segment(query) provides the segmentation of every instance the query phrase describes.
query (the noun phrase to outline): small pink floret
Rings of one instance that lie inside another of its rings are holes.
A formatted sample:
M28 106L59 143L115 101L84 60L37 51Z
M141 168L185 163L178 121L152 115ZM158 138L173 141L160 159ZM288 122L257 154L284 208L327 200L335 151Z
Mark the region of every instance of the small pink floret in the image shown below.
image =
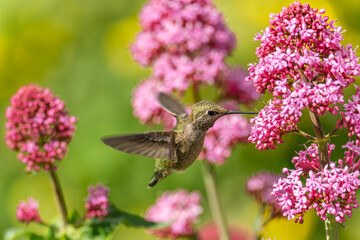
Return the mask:
M188 236L194 233L193 225L197 220L198 215L202 213L202 208L200 204L201 197L198 192L193 192L189 193L185 190L181 190L176 192L165 192L161 197L157 199L155 205L149 208L146 214L146 220L154 222L167 222L172 224L168 227L160 229L149 230L149 232L161 238L169 238L173 239L177 238L181 236Z
M103 219L107 214L108 216L108 208L110 204L108 199L108 195L109 189L101 184L99 184L95 187L91 186L89 186L88 191L89 192L88 197L87 197L85 206L86 210L86 218L90 219L91 218L98 217L96 218Z
M21 222L25 222L28 224L31 222L41 222L38 209L39 207L38 201L34 200L33 198L29 197L27 202L23 201L20 202L18 206L16 211L16 215L17 219Z

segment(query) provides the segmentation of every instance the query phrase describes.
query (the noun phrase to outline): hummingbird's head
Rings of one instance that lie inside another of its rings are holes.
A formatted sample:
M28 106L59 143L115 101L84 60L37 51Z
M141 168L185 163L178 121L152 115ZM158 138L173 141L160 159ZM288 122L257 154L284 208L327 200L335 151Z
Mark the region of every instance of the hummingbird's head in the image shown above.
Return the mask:
M195 104L191 107L192 110L189 118L190 122L194 123L194 126L201 129L206 130L213 126L216 120L225 115L233 113L233 111L228 111L230 110L225 109L214 103L209 101L202 101Z
M214 103L209 101L202 101L195 104L191 107L192 110L188 120L192 123L193 123L194 127L198 129L207 130L213 126L216 121L216 120L225 115L232 114L258 114L255 112L233 111L225 109Z

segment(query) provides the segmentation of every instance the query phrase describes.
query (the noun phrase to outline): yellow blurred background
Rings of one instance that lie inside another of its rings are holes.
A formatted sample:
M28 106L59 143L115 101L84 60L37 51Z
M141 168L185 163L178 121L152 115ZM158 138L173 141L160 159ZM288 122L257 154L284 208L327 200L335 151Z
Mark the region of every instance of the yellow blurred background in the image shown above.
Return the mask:
M198 161L184 173L173 175L150 191L146 187L153 170L154 160L114 151L101 143L100 138L108 134L139 132L150 129L140 124L132 114L130 101L134 87L150 74L150 70L141 68L130 56L129 47L139 29L137 15L147 0L30 0L0 0L0 109L1 121L0 135L4 137L5 111L11 97L23 84L34 83L48 87L66 103L71 115L78 117L77 129L66 158L61 161L58 173L69 209L76 209L84 214L84 200L87 194L87 186L100 182L109 185L111 201L120 209L143 215L147 209L163 191L180 189L199 190L204 197L202 204L205 211L200 217L199 226L211 220L201 174L201 167ZM275 150L260 152L252 144L238 146L224 165L217 168L220 195L231 225L238 226L247 232L251 232L259 206L243 191L247 177L265 169L279 174L283 167L293 168L290 159L305 141L298 136L285 136L285 142ZM13 226L26 226L17 222L14 214L19 201L31 196L39 201L41 218L51 222L58 216L47 173L42 171L34 175L25 173L25 166L16 158L16 153L9 150L1 136L0 149L0 239L6 229ZM239 46L227 62L245 67L256 60L254 52L259 43L252 40L256 33L268 26L269 14L279 12L283 6L287 6L293 1L267 0L242 1L238 0L216 0L215 4L222 12L230 29L236 33ZM314 8L325 8L330 19L338 19L338 24L346 30L344 44L360 45L360 1L313 0L308 2ZM324 239L324 225L313 211L306 214L302 225L284 219L272 221L264 231L264 237L280 240L293 239ZM343 225L350 226L348 230L340 228L340 239L356 239L360 234L360 212L355 210L353 216ZM119 226L113 239L155 239L143 230ZM325 121L325 130L330 130L335 121ZM340 136L335 142L344 143L346 136ZM341 157L342 151L338 145L339 154L333 154L334 159ZM260 109L266 99L262 99L255 108ZM305 121L303 128L312 130L311 126Z

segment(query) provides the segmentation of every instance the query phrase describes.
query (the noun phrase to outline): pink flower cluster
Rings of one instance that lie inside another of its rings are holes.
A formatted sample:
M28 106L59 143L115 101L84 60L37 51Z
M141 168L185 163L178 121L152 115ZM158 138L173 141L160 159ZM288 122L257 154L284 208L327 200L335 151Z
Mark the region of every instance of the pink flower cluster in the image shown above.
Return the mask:
M198 192L193 192L189 193L185 190L181 190L176 192L165 192L147 212L146 215L146 220L154 222L169 222L172 224L170 226L165 228L159 229L155 229L149 230L149 232L161 238L170 238L174 239L183 236L188 236L193 234L193 225L197 220L198 215L202 213L202 208L200 204L201 197Z
M348 167L349 169L349 171L360 171L360 163L359 159L360 153L360 149L359 144L354 144L354 141L350 141L346 144L341 147L347 149L344 154L344 159L339 159L338 162L341 167Z
M223 60L235 47L235 36L227 28L220 12L215 8L210 0L152 0L142 8L140 15L140 24L143 31L137 35L137 38L131 49L134 57L136 61L145 66L150 65L154 67L154 73L155 77L162 80L167 89L178 90L186 90L191 82L204 82L209 84L213 84L217 76L226 66Z
M338 105L333 106L335 103L342 104L344 101L343 96L338 85L334 83L339 81L328 80L327 82L312 86L302 82L294 83L292 92L288 87L288 82L278 80L275 89L279 95L280 91L282 95L281 99L276 97L268 102L267 106L264 107L257 116L250 120L254 125L252 128L249 140L250 141L257 144L256 147L260 150L273 149L277 147L277 143L283 143L282 136L290 132L297 130L297 125L300 121L303 109L307 108L319 115L323 115L329 112L333 114L337 114L340 108Z
M293 157L292 161L297 169L301 168L302 171L307 174L311 170L317 172L321 170L321 167L319 159L319 153L317 145L314 143L308 147L305 151L300 151L298 152L298 156ZM334 144L330 144L331 145L328 145L329 158L330 156L332 151L334 150L335 146Z
M349 149L345 152L344 160L339 159L338 164L332 162L324 167L323 169L319 169L319 163L317 146L314 144L304 151L300 152L298 157L294 157L293 160L298 169L294 170L289 170L285 167L282 171L289 176L280 179L274 186L273 193L282 209L283 215L290 219L296 218L296 222L302 223L304 213L311 209L315 209L319 217L325 221L328 214L334 215L337 222L342 223L346 220L346 216L351 217L353 209L360 207L355 195L355 191L360 187L359 170L359 148L351 143L342 147ZM329 155L334 148L331 144L329 148ZM304 185L302 179L306 179Z
M40 218L38 209L39 207L38 201L34 200L33 198L29 197L28 199L28 203L24 202L26 201L21 201L18 206L16 211L16 215L17 219L21 222L25 222L28 224L31 222L37 222L41 223L42 222Z
M52 93L49 88L44 89L37 85L32 84L20 88L16 94L11 99L11 103L6 112L6 145L13 150L18 151L18 158L27 165L26 170L29 171L33 170L37 171L41 168L47 170L54 164L56 160L61 160L65 155L67 151L67 145L71 140L75 130L74 124L77 120L74 116L69 116L65 107L65 103Z
M335 22L324 16L325 10L312 9L309 4L304 4L296 1L278 14L271 14L270 27L267 27L263 33L256 36L255 39L261 41L260 47L256 48L256 53L259 59L259 63L250 65L250 74L249 79L253 80L258 92L263 93L267 90L272 93L276 84L276 80L289 78L293 81L301 79L299 70L303 71L304 74L311 82L320 83L329 78L337 79L342 87L345 87L354 81L359 72L358 60L352 47L348 45L344 47L340 43L343 39L341 27L335 27Z
M90 219L96 217L100 219L104 218L108 213L108 209L110 205L108 198L108 194L109 190L108 188L100 184L99 183L96 187L90 186L89 185L88 192L89 192L88 197L87 197L85 206L86 210L86 218Z
M248 80L252 80L258 92L263 94L267 91L274 95L274 99L252 120L253 126L249 140L257 144L256 147L261 150L276 148L277 144L282 142L282 136L297 129L296 125L302 115L301 111L306 108L318 115L324 115L328 112L334 115L340 111L340 105L344 103L343 90L354 82L360 71L360 65L351 44L344 46L339 43L343 40L341 27L336 27L333 21L329 21L329 17L323 16L325 10L312 9L309 5L295 2L277 14L271 14L270 25L262 34L258 34L254 39L262 41L256 51L259 63L250 64Z
M356 91L356 95L355 93L352 97L352 101L349 99L347 104L344 104L344 111L339 113L342 115L342 119L338 122L339 124L339 128L343 127L347 128L349 132L348 135L350 137L354 135L356 136L356 142L359 146L360 142L360 96L359 87L355 86L357 90Z
M296 124L300 121L300 116L296 117L289 112L282 109L282 100L275 98L269 101L267 105L262 109L260 111L257 116L251 119L250 122L254 124L252 125L250 135L248 140L253 143L256 143L256 147L260 150L272 149L276 148L277 143L283 143L282 136L283 135L298 128ZM295 111L301 114L301 109L294 108L294 112Z
M225 159L229 157L232 149L236 143L246 143L249 135L250 129L250 125L246 117L239 115L233 115L224 117L216 121L213 127L208 130L204 143L204 147L202 151L199 156L199 159L207 159L209 162L218 164L220 165L225 163ZM237 110L237 102L226 102L221 105L227 109L232 110Z

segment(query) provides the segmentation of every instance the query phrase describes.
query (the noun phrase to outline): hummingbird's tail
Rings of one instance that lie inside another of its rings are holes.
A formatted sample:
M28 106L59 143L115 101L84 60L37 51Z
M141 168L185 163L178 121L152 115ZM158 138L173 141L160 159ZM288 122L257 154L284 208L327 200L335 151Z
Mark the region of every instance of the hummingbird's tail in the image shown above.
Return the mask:
M153 175L152 176L148 185L148 188L152 188L154 186L161 180L170 174L170 172L168 171L161 171L155 170Z
M163 176L162 172L156 171L155 171L150 180L149 185L148 183L148 188L151 188L156 185L159 180L163 178Z

